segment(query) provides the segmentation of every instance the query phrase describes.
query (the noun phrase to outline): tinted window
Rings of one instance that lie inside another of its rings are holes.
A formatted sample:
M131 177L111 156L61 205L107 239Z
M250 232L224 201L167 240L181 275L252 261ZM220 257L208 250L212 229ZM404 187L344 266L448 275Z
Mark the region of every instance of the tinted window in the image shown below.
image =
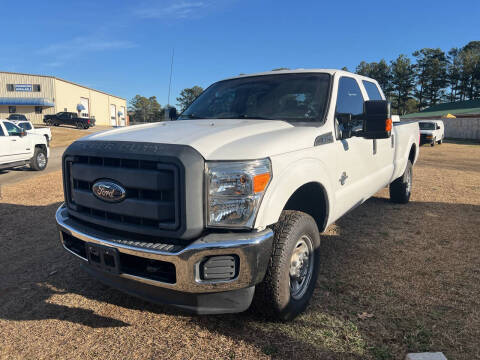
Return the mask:
M370 100L383 100L381 95L376 84L372 82L364 80L363 79L363 84Z
M31 127L30 123L26 122L21 122L23 123L20 123L17 125L25 130L30 130L32 129L32 125Z
M436 127L434 123L426 122L420 122L419 125L420 130L435 130L436 128Z
M8 122L4 122L4 125L8 133L11 135L17 134L22 132L23 131L12 123Z
M359 86L355 79L347 77L342 77L339 82L338 95L337 97L336 110L337 113L350 113L353 115L358 115L363 113L363 104L364 100Z
M199 118L234 119L243 118L272 120L276 119L289 121L312 122L322 122L328 98L330 75L321 73L313 74L294 74L285 74L245 77L222 81L214 84L202 93L180 116L178 120Z
M5 136L4 131L3 133L3 129L0 125L0 136Z

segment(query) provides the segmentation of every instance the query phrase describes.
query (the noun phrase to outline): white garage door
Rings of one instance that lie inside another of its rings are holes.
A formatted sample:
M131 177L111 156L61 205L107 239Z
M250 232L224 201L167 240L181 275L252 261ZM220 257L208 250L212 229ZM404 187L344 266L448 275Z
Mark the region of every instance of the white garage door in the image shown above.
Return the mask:
M84 109L81 110L81 116L84 117L89 117L89 100L90 99L81 97L80 100L80 104L83 105Z
M120 126L124 126L126 125L125 122L126 117L125 108L126 107L122 106L120 108L119 114L119 118Z
M113 104L111 104L110 107L110 114L111 126L117 126L117 123L116 118L117 120L116 113L116 106Z

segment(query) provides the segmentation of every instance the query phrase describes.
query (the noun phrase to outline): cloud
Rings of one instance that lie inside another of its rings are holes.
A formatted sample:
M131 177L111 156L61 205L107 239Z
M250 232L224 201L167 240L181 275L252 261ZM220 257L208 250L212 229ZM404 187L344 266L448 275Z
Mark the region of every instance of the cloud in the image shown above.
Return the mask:
M135 10L134 14L138 17L145 19L183 19L203 16L209 9L213 7L213 0L193 1L181 0L183 1L172 1L160 4L158 2L145 4L145 3Z
M76 37L68 41L51 44L43 48L37 50L36 54L43 57L48 57L50 61L43 64L48 67L59 67L64 65L68 60L79 56L83 56L88 53L135 48L137 45L129 41L113 40L105 40L99 39L93 36L86 37L82 36L80 37Z

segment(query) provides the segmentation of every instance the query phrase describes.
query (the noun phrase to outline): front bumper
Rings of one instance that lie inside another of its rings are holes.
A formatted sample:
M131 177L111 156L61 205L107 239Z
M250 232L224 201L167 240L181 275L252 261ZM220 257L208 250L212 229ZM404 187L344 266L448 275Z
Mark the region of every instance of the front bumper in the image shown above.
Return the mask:
M147 247L143 243L92 228L70 217L65 206L63 204L55 213L62 243L65 249L81 259L89 273L111 286L154 302L165 303L199 313L215 313L238 312L246 310L250 305L253 295L255 285L262 281L267 268L272 249L273 231L269 229L257 232L239 233L214 233L203 236L184 246L166 246L159 250ZM87 257L68 248L66 238L73 238L82 245L93 244L116 249L120 253L142 260L155 260L173 264L175 268L175 282L160 281L121 270L114 274L100 270L89 265ZM227 280L201 280L199 266L205 259L217 255L234 255L238 260L238 269L235 278Z

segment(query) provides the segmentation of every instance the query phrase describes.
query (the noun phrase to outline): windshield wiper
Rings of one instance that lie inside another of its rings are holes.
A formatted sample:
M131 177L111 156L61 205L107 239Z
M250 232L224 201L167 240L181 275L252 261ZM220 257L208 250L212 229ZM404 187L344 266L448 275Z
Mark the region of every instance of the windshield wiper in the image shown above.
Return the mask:
M177 119L181 119L180 120L184 118L191 119L207 119L204 117L197 116L194 114L185 114L187 115L183 114L185 115L180 115L182 116Z
M271 118L269 118L261 116L251 115L243 114L239 114L239 115L228 117L221 117L221 119L250 119L267 120L274 120Z

